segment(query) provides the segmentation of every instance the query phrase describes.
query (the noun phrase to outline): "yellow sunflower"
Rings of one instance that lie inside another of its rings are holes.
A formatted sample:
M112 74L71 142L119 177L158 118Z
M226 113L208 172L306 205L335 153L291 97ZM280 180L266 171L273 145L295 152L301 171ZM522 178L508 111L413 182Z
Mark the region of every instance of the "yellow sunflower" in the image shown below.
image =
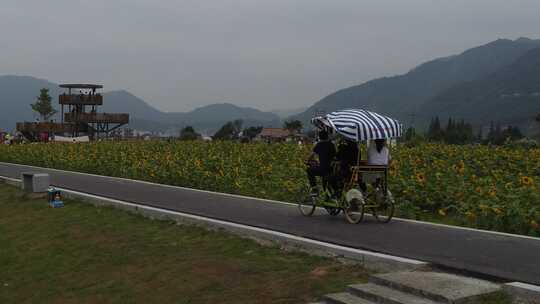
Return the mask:
M470 211L467 211L465 214L468 220L472 221L476 220L477 217L476 214Z
M416 176L415 175L417 181L422 184L425 183L426 179L425 175L422 173L417 173Z
M502 215L503 213L503 211L499 208L495 207L494 206L493 211L496 215Z
M481 187L479 186L478 185L475 189L475 192L479 193L477 194L482 194L482 192L483 192Z
M531 186L533 184L533 180L532 177L526 176L522 176L521 179L521 183L526 186Z

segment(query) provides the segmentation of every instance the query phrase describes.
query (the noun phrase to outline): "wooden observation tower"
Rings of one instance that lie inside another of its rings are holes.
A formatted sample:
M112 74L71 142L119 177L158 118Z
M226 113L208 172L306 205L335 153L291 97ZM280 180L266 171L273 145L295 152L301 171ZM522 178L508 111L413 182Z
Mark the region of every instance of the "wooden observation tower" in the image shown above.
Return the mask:
M128 123L129 123L129 114L123 113L98 113L98 107L103 105L103 96L97 90L102 89L103 85L89 84L61 84L60 87L67 89L67 93L65 92L59 96L59 103L61 106L61 111L62 123L71 124L73 136L78 136L82 133L86 133L92 138L100 138L102 133L104 137L108 136L110 132Z
M129 114L123 113L98 113L99 106L103 106L103 95L96 90L103 89L103 85L91 84L60 84L61 88L68 89L64 93L60 94L58 99L61 106L61 122L29 122L17 123L17 130L30 140L39 140L40 134L45 133L51 135L75 136L87 135L92 139L96 139L102 137L108 137L109 133L122 126L129 123Z

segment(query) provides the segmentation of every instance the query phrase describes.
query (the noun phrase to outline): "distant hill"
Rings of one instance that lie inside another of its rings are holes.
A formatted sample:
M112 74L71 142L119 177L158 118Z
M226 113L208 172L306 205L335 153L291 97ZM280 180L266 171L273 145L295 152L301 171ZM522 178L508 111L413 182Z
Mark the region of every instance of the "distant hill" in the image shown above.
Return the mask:
M35 102L41 88L48 88L53 99L52 101L58 109L58 97L60 90L57 84L41 79L25 76L0 76L0 129L5 130L14 130L16 122L23 121L34 121L35 117L31 111L30 104Z
M442 92L460 83L473 81L487 76L510 64L529 51L540 46L540 40L533 40L525 38L514 40L500 39L485 45L470 49L458 55L436 59L423 64L402 75L377 79L333 93L319 101L302 113L293 117L307 123L316 112L328 112L345 108L362 108L377 111L397 118L404 122L409 122L409 114L417 114L417 121L426 121L439 112L427 113L421 110L428 101ZM419 116L420 112L425 116Z
M167 114L158 110L151 106L143 100L127 91L123 90L116 91L104 92L104 103L101 109L102 112L121 113L128 112L132 118L140 119L148 121L153 121L163 123L168 123L167 118Z
M441 119L447 119L449 116L473 122L478 125L488 125L492 121L520 126L525 131L532 127L536 127L535 116L540 113L540 48L535 48L526 53L511 64L483 78L468 82L461 83L443 91L427 102L421 109L421 114L427 116L437 112Z
M104 92L104 104L100 111L112 113L129 113L131 118L129 127L140 130L151 131L171 131L175 132L184 126L191 125L198 131L208 134L212 133L228 121L236 119L242 119L245 126L259 125L268 126L277 126L280 122L279 117L275 114L251 108L237 106L229 103L215 104L198 108L190 112L163 112L156 109L143 100L124 90ZM41 88L49 88L53 106L59 111L58 96L63 90L58 85L49 81L28 76L8 76L0 76L0 103L1 107L0 114L0 129L7 130L14 130L16 122L25 121L34 121L36 117L31 110L30 104L34 102ZM59 114L54 118L59 120Z
M300 108L281 109L270 110L269 112L273 113L277 115L281 118L287 118L291 116L299 114L307 110L309 108L307 107L298 107Z

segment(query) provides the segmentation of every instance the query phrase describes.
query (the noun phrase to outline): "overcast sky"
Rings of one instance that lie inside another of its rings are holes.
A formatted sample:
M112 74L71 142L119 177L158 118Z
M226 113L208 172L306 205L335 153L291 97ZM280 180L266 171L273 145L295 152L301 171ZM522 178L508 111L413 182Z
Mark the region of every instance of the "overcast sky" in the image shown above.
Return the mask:
M0 74L30 75L58 82L87 82L104 84L105 90L126 89L163 111L185 111L207 104L225 102L267 110L308 106L334 91L378 77L400 74L427 60L457 53L499 38L540 37L540 0L534 0L220 0L1 0L0 5Z

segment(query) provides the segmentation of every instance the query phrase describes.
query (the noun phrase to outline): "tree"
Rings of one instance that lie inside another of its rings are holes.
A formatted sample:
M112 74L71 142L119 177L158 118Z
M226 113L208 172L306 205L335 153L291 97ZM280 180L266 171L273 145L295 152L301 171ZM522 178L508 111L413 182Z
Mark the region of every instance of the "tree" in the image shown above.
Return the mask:
M253 127L249 127L243 130L243 135L251 140L257 136L262 131L263 127L261 126L256 127L252 126Z
M40 89L40 94L37 98L37 101L33 104L31 104L31 106L32 110L38 113L43 121L48 121L51 117L57 113L57 109L56 111L52 106L51 101L52 99L48 92L49 91L47 88L44 88Z
M237 139L241 130L241 129L243 122L242 120L233 120L235 121L230 121L228 122L224 125L214 134L213 138L219 140L228 140Z
M429 140L434 141L439 141L443 140L443 131L441 127L440 121L438 116L436 116L431 122L428 130L427 137Z
M303 125L301 121L297 120L291 120L289 121L285 121L284 124L284 128L288 130L292 133L294 134L296 133L300 133L303 127Z
M180 132L180 140L195 140L200 138L202 136L195 131L193 127L189 126L185 126Z
M482 128L484 127L480 126L477 136L477 142L481 143L483 140L483 132Z
M232 122L234 130L234 137L238 137L238 136L242 129L243 121L241 119L237 119Z
M406 131L404 136L405 140L406 141L410 141L415 138L416 134L414 127L409 127Z
M502 132L502 136L504 139L505 140L517 140L523 138L523 136L520 130L517 126L509 126L503 131Z

